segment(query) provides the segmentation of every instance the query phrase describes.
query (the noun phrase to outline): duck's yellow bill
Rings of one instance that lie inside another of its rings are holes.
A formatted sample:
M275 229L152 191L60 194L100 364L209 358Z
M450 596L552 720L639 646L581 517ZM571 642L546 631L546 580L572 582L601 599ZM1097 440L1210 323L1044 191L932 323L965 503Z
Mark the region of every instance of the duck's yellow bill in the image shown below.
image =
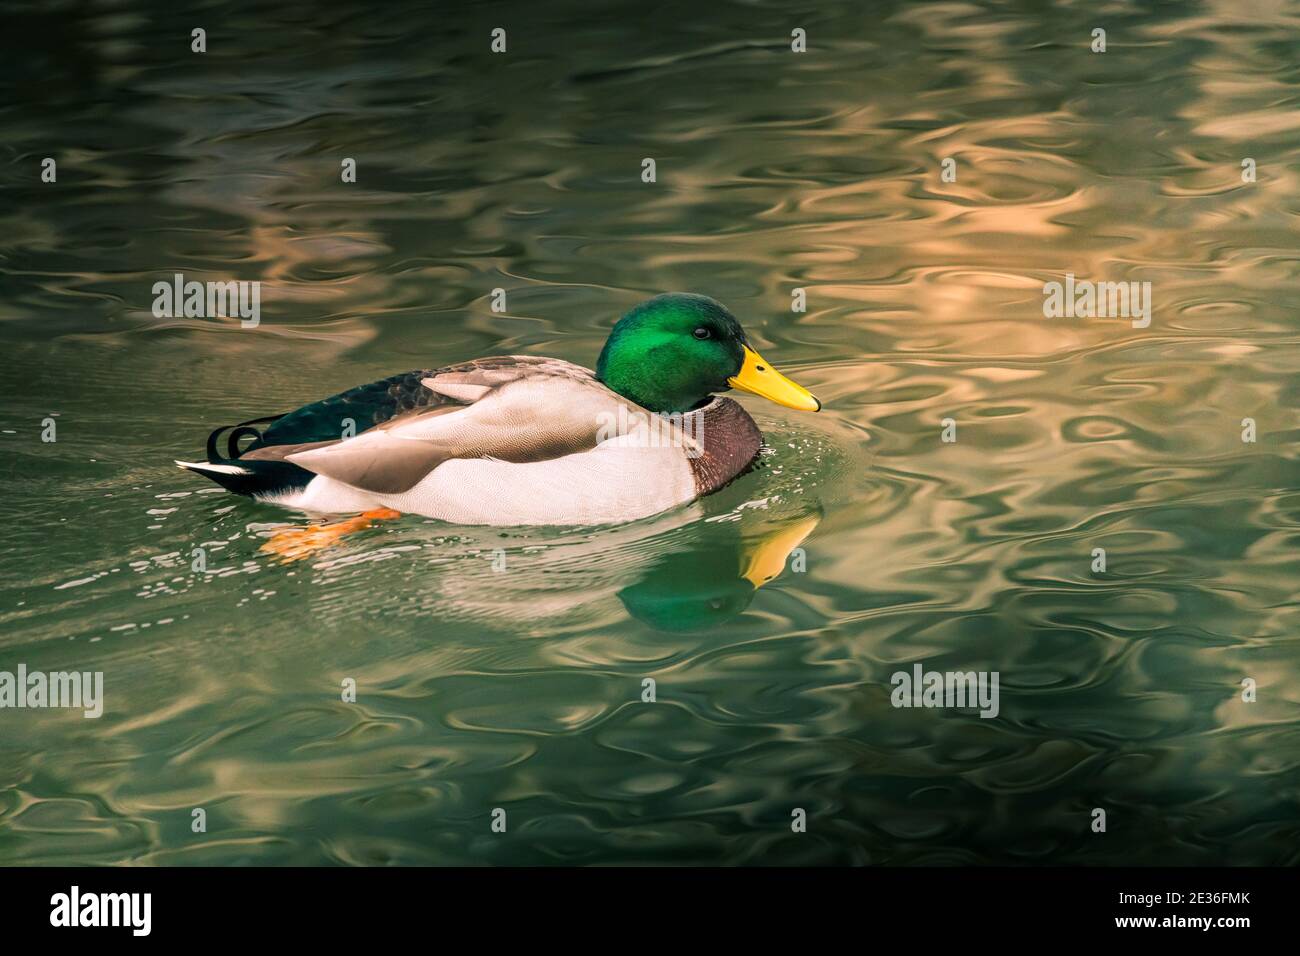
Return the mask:
M755 394L787 407L807 411L819 411L822 405L812 394L776 370L751 348L744 346L744 362L739 373L727 380L731 387Z

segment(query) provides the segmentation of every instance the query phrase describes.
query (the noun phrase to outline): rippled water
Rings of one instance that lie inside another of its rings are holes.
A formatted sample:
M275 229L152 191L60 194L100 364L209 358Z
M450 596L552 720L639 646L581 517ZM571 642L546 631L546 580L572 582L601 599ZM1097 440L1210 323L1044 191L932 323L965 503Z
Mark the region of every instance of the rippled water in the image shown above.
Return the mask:
M1300 706L1296 592L1300 79L1300 2L1166 4L969 3L826 5L670 3L593 12L587 5L323 6L10 9L0 103L0 670L103 670L107 703L100 720L64 711L0 710L0 863L1295 863L1300 861ZM759 469L704 503L621 529L498 531L407 518L379 525L308 562L269 561L257 546L292 515L221 493L170 463L199 453L208 430L404 370L497 353L547 354L592 364L614 318L644 297L667 289L704 292L729 304L769 356L827 403L816 418L748 400L771 445ZM263 282L263 325L152 316L152 284L174 274ZM890 677L913 666L1000 673L1000 714L891 707ZM1152 283L1153 320L1044 318L1042 286L1063 276ZM208 53L188 52L192 27L208 28ZM488 52L494 26L508 29L508 54ZM42 157L57 158L57 184L39 182ZM339 182L342 157L358 160L358 183ZM790 52L793 28L807 29L809 52ZM807 289L807 313L790 311L792 289ZM658 182L641 182L642 158L656 159ZM508 290L507 313L490 310L494 287ZM1107 52L1089 51L1094 27L1107 30ZM208 549L207 573L191 570L193 548ZM808 812L807 833L791 832L792 809ZM1093 808L1107 810L1107 833L1091 832ZM339 699L344 679L358 682L357 704Z

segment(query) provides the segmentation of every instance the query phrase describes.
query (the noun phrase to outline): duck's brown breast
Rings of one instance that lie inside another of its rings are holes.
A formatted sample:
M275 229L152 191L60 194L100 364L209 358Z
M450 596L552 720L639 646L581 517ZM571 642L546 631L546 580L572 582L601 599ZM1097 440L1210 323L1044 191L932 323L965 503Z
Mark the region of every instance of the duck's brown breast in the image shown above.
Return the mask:
M740 404L728 398L719 398L691 416L700 416L691 433L701 444L702 452L688 458L700 496L708 495L724 487L747 469L758 455L762 445L762 435L756 424Z

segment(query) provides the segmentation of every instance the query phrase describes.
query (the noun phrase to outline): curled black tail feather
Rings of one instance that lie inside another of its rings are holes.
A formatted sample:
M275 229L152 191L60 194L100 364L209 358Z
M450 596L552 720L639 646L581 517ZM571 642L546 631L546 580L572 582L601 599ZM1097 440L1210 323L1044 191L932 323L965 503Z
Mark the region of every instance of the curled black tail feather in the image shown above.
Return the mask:
M233 425L223 426L213 431L207 439L206 454L209 463L222 463L239 458L242 453L238 446L240 439L249 435L255 438L254 446L260 442L263 433L251 426L274 422L284 417L283 413L253 419ZM227 455L223 457L219 453L217 448L219 436L229 429L231 434L227 437Z

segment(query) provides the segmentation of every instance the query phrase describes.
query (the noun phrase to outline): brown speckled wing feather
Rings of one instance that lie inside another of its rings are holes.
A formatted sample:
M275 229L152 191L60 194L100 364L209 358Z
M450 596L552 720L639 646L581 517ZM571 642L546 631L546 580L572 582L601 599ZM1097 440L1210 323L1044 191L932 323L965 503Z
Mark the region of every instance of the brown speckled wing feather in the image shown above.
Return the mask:
M412 408L355 437L285 454L285 460L363 490L392 494L407 491L446 460L461 458L491 458L513 462L543 461L595 447L600 433L601 412L616 409L621 400L597 381L588 369L555 359L528 357L497 357L448 367L427 375L422 386L442 400L466 403Z

